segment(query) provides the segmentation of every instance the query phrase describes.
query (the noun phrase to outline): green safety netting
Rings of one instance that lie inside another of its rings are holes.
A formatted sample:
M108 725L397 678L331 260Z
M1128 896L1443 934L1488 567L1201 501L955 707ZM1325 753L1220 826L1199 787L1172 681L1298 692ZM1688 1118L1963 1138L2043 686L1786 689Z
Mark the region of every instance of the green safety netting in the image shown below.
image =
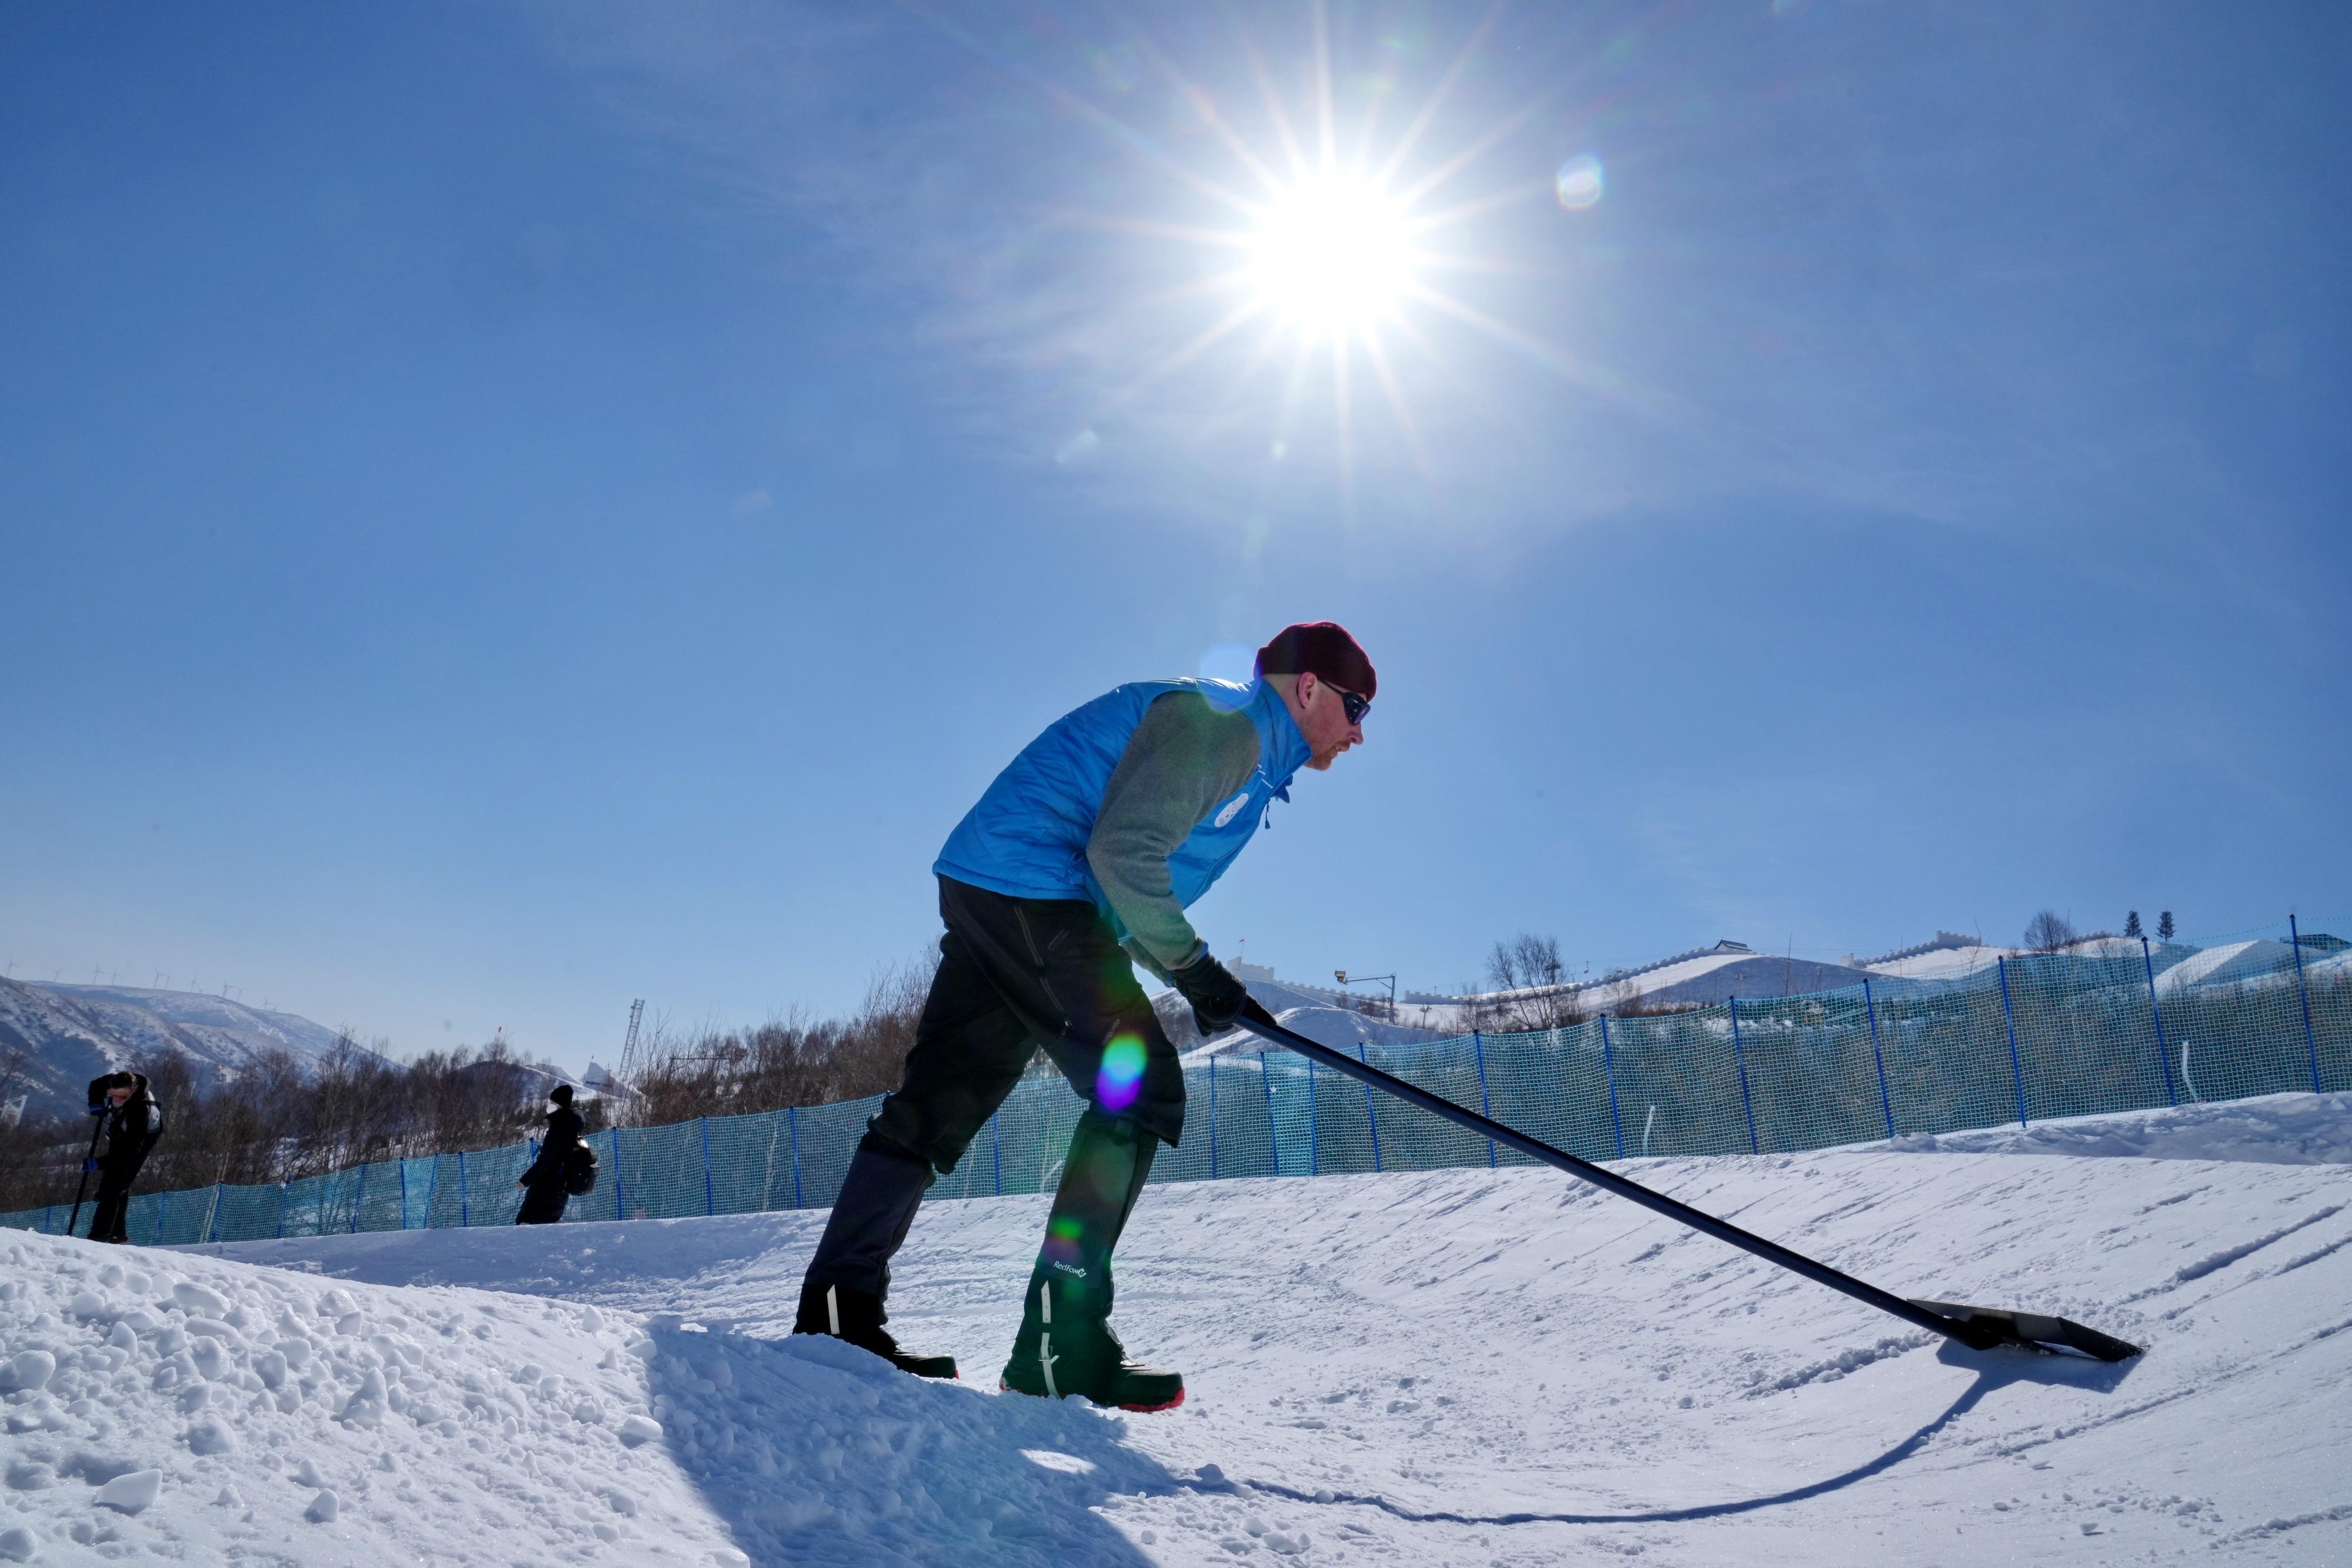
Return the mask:
M1428 1043L1351 1047L1363 1061L1587 1159L1801 1151L1894 1136L2276 1093L2352 1090L2352 945L2323 931L2281 925L2200 945L2105 942L2077 952L2009 957L1955 978L1876 980L1843 990L1588 1022L1543 1033L1473 1034ZM1188 1068L1186 1135L1156 1161L1153 1182L1529 1164L1523 1156L1286 1051L1213 1056ZM877 1099L595 1133L599 1186L569 1205L569 1223L829 1207ZM129 1210L131 1240L150 1246L371 1230L512 1224L534 1145L382 1162L273 1186L212 1187L135 1196ZM1082 1105L1057 1074L1024 1078L932 1196L950 1198L1051 1190ZM0 1215L0 1227L59 1232L70 1205Z

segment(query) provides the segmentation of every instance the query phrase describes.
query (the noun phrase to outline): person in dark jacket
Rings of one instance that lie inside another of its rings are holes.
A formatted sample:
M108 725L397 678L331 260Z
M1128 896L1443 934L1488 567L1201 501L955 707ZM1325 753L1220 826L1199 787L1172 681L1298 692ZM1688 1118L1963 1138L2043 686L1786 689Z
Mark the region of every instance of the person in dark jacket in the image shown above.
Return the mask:
M570 1084L559 1084L551 1092L546 1134L538 1158L517 1183L526 1193L517 1218L516 1224L549 1224L562 1221L570 1196L567 1184L574 1154L581 1146L584 1127L583 1118L572 1108L573 1091Z
M1180 1141L1185 1098L1182 1067L1133 974L1137 963L1167 980L1189 1001L1204 1036L1264 1012L1194 931L1185 912L1239 855L1301 768L1320 771L1358 743L1376 682L1370 661L1344 628L1319 622L1286 627L1261 650L1252 684L1181 679L1125 685L1065 716L1024 748L953 831L934 867L946 936L901 1084L867 1124L804 1280L794 1332L833 1334L921 1376L956 1376L953 1358L904 1353L884 1326L890 1264L935 1174L949 1174L1042 1047L1087 1105L1073 1135L1002 1385L1013 1392L1150 1411L1181 1403L1181 1375L1134 1364L1108 1322L1114 1302L1110 1259L1160 1145Z
M100 1181L89 1234L91 1240L119 1244L127 1243L127 1208L132 1184L163 1129L163 1117L145 1075L127 1071L102 1075L89 1084L89 1102L100 1121L97 1136L105 1142L105 1152L93 1159Z

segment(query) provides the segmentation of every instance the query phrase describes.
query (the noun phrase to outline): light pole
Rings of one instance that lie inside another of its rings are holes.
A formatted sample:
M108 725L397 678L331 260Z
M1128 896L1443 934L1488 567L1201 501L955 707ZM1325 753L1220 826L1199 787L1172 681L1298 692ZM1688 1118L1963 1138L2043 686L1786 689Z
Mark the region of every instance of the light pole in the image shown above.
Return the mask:
M1363 983L1386 983L1388 993L1386 1019L1393 1023L1395 1018L1395 988L1396 977L1393 974L1380 976L1359 976L1351 979L1347 970L1334 970L1336 979L1343 986Z

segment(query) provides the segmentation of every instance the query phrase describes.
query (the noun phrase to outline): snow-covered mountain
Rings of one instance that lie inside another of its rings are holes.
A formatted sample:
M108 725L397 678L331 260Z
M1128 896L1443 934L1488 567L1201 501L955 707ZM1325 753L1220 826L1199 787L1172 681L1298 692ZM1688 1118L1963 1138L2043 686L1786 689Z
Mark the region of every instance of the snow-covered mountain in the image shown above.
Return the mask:
M0 978L0 1067L14 1060L13 1076L0 1099L28 1095L27 1110L70 1111L80 1108L89 1079L141 1057L173 1051L186 1058L199 1083L235 1076L268 1051L284 1051L304 1062L315 1062L334 1050L339 1032L297 1015L257 1009L213 995L122 987L28 983Z

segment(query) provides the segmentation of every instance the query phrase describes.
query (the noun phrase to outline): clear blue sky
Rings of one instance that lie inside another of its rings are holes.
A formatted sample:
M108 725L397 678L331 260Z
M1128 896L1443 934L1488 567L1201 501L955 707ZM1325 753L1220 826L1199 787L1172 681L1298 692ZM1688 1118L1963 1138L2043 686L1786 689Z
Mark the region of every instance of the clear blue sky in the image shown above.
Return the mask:
M1535 929L1598 967L1725 936L1832 957L1963 926L2011 940L2044 904L2088 926L2172 906L2191 934L2352 909L2347 665L2352 14L2321 5L1818 4L1519 8L1331 9L1321 70L1307 8L13 5L0 15L0 954L18 977L199 980L415 1049L510 1036L572 1066L615 1051L631 997L682 1024L844 1006L936 933L929 860L984 783L1045 722L1122 679L1219 669L1290 619L1344 620L1383 673L1365 748L1315 777L1195 915L1213 946L1307 977L1341 966L1444 988L1475 977L1494 938ZM1199 343L1255 286L1219 281L1295 141L1315 163L1326 78L1333 146L1429 220L1408 297L1345 364L1276 311Z

